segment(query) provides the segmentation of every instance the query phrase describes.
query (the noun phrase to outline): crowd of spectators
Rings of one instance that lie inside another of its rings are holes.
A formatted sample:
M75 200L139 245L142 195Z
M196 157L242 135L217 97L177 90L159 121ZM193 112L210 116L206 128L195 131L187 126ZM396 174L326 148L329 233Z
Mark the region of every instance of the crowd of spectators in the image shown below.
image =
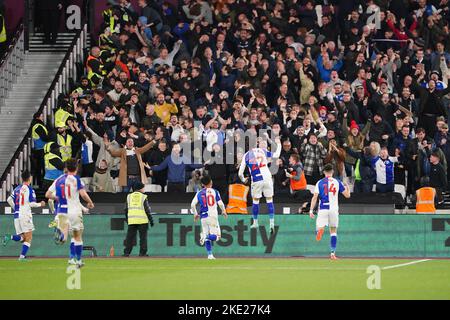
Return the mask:
M228 142L238 140L238 132L265 129L281 138L282 150L277 163L284 169L301 167L309 184L313 184L321 177L324 164L333 163L336 176L348 180L354 185L354 192L391 192L396 184L406 185L407 195L414 194L422 177L429 176L433 187L445 192L450 175L450 136L448 132L450 59L449 0L379 0L313 1L211 0L159 1L139 0L136 8L128 0L120 0L102 13L105 20L100 32L98 45L90 48L85 75L70 94L59 98L58 109L64 124L50 132L46 139L58 142L57 133L71 135L71 154L81 159L83 177L93 177L94 191L113 191L112 179L119 177L119 184L125 192L136 180L168 187L169 192L195 191L199 186L200 170L207 170L218 188L224 193L228 184L237 182L238 166L245 150L238 150L233 164L207 163L192 164L180 151L180 143L201 141L207 150L220 155ZM274 176L275 193L289 192L289 179L285 170L279 170Z

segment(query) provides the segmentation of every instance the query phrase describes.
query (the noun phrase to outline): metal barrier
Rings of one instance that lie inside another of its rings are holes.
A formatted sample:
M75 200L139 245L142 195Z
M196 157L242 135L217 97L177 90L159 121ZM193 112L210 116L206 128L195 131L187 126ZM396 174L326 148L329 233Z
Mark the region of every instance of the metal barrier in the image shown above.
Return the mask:
M76 64L84 61L84 53L83 49L86 47L87 29L87 24L84 24L82 29L78 31L56 74L54 79L40 106L39 111L43 113L45 118L44 122L46 123L52 119L52 112L56 105L58 96L62 93L66 93L69 89L69 78L75 79L77 74ZM31 170L31 151L32 147L31 130L31 125L25 136L17 149L0 180L0 202L5 202L14 185L19 183L20 172L25 169Z
M1 57L0 66L0 108L8 96L8 92L16 81L21 72L25 59L24 25L20 23L20 25L10 44L9 45L5 55Z

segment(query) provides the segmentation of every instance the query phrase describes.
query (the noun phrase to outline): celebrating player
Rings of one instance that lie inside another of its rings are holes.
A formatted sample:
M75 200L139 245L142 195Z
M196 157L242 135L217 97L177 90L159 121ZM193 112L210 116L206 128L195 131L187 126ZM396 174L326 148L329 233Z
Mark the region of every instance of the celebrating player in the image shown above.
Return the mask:
M201 181L203 188L196 194L191 203L191 211L194 215L194 222L201 218L202 232L200 242L201 245L205 244L208 255L208 259L215 259L212 253L212 242L219 240L221 236L221 232L218 220L218 213L217 206L219 206L224 217L227 217L226 209L224 204L218 191L212 188L212 181L209 175L202 175ZM197 204L200 204L200 214L197 213Z
M259 201L263 194L266 199L270 221L270 232L274 233L274 214L275 212L273 203L274 185L273 187L272 174L267 164L272 161L272 158L279 158L281 151L281 143L279 138L276 138L275 141L277 145L277 150L273 153L267 150L267 143L264 139L259 139L259 147L252 149L245 154L242 160L238 173L241 180L245 185L249 179L244 177L244 171L246 166L248 167L251 174L251 178L252 182L251 187L251 192L253 200L252 211L253 222L250 228L258 228Z
M71 245L71 256L75 256L76 261L73 259L69 260L69 264L74 264L80 269L84 264L81 259L83 246L82 237L82 233L84 228L82 215L84 210L79 197L80 195L87 203L87 208L91 209L95 206L84 188L84 185L77 173L77 159L70 159L65 162L67 173L56 179L47 192L45 196L49 199L54 200L56 205L55 210L57 227L57 237L61 244L67 240L69 231L73 232L72 237L74 240Z
M26 256L31 244L33 231L35 230L32 218L32 213L31 208L40 207L45 207L45 202L43 201L37 204L35 192L31 186L31 177L29 171L24 171L21 176L22 180L22 184L17 186L13 191L11 195L7 200L8 203L14 211L14 223L16 234L14 235L5 235L3 241L3 245L7 244L9 240L20 242L22 242L22 250L18 261L27 261Z
M319 202L318 213L316 223L316 240L320 241L323 235L325 226L329 226L330 234L330 247L331 251L330 256L331 260L336 260L337 233L339 213L338 202L338 196L341 192L346 198L350 198L350 191L348 185L344 185L340 180L333 178L333 168L331 164L327 164L324 168L325 177L316 183L313 197L311 202L310 217L314 219L314 215L313 210L319 197Z

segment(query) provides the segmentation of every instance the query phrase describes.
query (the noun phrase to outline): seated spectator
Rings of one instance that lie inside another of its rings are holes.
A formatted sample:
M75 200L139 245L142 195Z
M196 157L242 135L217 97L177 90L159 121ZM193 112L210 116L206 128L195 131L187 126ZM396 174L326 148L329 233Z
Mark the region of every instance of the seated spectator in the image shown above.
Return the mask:
M93 192L114 192L113 186L113 182L108 168L108 164L106 160L101 160L99 164L100 165L96 167L92 182Z

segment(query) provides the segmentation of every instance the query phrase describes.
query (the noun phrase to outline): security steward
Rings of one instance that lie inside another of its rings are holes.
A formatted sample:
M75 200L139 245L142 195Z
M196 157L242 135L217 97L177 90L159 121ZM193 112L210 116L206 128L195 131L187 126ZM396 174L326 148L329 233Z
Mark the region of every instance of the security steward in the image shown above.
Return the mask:
M35 177L37 185L42 186L42 181L44 174L45 163L44 160L44 148L45 144L49 141L49 132L44 122L44 116L42 112L36 112L33 117L32 128L32 137L33 141L32 154L32 168L33 176Z
M55 180L64 173L64 163L61 158L60 147L54 142L49 142L44 146L44 150L45 156L44 155L45 169L45 174L43 182L43 189L46 190L51 186L54 180Z
M92 88L96 88L102 81L105 75L106 75L106 71L104 70L104 66L100 56L101 56L101 51L99 47L92 47L90 54L87 59L86 66L88 72L87 77L91 84Z
M1 12L0 10L0 57L4 57L3 56L7 49L7 37L6 26L5 21L4 12L3 8L0 8Z
M436 189L430 186L430 181L429 177L421 177L421 188L416 191L416 213L432 214L436 213L435 203L436 197Z
M133 187L134 192L127 195L127 202L125 210L125 213L128 225L127 235L124 243L125 247L123 256L128 257L131 253L132 249L136 242L137 231L139 231L140 245L140 251L139 256L147 256L147 240L148 222L153 227L154 223L150 211L151 210L146 196L144 192L144 185L140 182L136 182Z
M230 184L229 187L229 197L228 195L229 200L226 209L226 213L246 214L248 213L247 208L247 198L249 187L243 184Z

